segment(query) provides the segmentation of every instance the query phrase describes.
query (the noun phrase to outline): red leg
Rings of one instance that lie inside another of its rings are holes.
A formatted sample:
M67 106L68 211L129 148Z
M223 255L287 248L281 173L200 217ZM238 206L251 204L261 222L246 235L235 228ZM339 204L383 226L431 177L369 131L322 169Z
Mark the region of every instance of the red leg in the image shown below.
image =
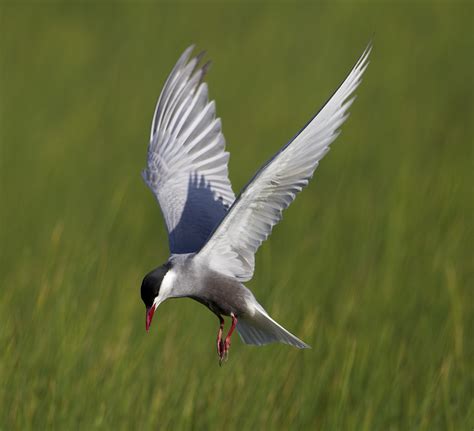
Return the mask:
M235 329L238 320L236 316L232 313L231 312L232 323L228 333L225 339L224 346L224 357L227 358L231 343L231 338L232 334Z
M222 336L225 322L222 316L218 316L220 323L220 325L217 337L217 350L219 358L222 358L224 354L224 343L222 339Z

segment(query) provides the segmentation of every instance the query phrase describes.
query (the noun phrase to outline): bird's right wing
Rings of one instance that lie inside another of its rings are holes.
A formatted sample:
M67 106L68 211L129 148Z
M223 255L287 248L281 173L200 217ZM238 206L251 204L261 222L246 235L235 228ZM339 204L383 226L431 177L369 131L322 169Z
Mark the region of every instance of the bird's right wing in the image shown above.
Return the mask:
M243 282L251 279L254 271L254 255L261 244L270 234L273 226L279 222L282 216L282 211L290 205L298 192L307 185L319 162L329 149L329 145L335 140L339 133L338 129L348 117L348 110L354 99L349 98L361 81L362 76L368 64L368 58L371 48L370 43L350 73L330 99L302 130L271 159L263 166L246 186L196 257L203 260L215 271L234 277Z

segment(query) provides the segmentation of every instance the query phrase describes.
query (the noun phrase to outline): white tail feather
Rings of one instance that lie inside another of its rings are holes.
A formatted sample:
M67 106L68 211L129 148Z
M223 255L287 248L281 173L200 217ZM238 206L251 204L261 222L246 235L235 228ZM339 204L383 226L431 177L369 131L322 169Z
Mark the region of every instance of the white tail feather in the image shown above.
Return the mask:
M237 325L237 330L243 342L247 344L259 345L263 345L275 342L281 342L301 349L305 348L309 348L311 347L302 341L285 329L271 318L262 308L257 310L253 316L243 316L239 318Z

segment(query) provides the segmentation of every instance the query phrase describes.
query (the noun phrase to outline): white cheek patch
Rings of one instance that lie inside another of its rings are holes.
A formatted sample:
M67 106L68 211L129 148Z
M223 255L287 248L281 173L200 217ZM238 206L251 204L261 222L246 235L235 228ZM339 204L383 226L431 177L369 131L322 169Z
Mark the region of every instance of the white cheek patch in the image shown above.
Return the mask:
M173 293L174 283L176 278L176 274L173 270L169 270L166 274L162 281L160 289L159 294L155 300L156 305L157 307L160 303L169 298L172 297Z

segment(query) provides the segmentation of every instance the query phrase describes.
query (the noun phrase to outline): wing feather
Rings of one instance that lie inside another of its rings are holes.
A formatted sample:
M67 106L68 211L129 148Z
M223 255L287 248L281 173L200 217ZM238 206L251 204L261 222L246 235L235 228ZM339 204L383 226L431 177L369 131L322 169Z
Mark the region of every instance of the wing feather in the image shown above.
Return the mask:
M243 282L251 279L254 271L254 257L257 250L265 239L270 235L273 227L281 220L283 210L289 206L296 196L308 183L320 161L329 150L329 146L338 136L340 127L348 117L348 110L355 99L350 97L361 81L362 76L367 67L371 47L370 43L348 76L322 108L305 126L302 130L271 159L263 166L245 187L224 218L214 231L197 256L202 259L213 269L224 274L234 277Z
M162 211L168 231L170 251L175 254L195 252L199 250L215 227L223 218L235 198L228 176L228 163L229 155L225 150L225 141L222 131L220 118L216 118L215 101L208 101L208 88L206 83L202 82L209 63L198 68L203 53L191 59L192 45L181 56L166 81L156 106L153 117L146 169L142 173L143 178L157 199Z

